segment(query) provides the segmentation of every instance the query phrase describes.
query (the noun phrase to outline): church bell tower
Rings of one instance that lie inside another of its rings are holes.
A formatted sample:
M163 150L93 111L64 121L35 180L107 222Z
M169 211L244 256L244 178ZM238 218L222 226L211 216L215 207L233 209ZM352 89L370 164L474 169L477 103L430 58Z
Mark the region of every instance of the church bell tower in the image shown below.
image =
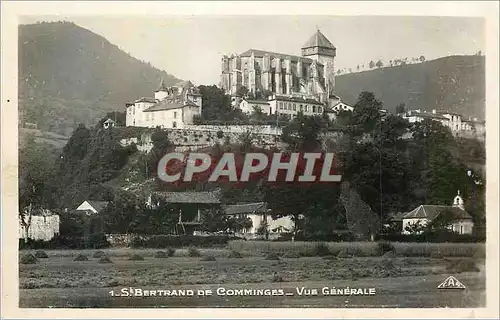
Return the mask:
M325 87L329 94L329 96L333 96L335 89L335 65L334 63L336 55L336 48L326 37L320 30L317 30L315 34L304 44L301 50L302 56L312 59L318 62L323 65L323 72Z

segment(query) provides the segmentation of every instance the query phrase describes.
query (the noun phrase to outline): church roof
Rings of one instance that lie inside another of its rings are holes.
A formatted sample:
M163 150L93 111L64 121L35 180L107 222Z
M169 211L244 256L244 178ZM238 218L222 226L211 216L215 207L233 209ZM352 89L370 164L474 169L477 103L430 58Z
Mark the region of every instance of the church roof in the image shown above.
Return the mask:
M240 54L240 57L250 57L252 53L253 53L255 57L263 57L267 54L271 57L277 57L275 58L285 59L290 58L292 62L293 61L298 61L299 59L304 62L310 62L314 61L312 59L300 56L286 54L282 53L278 53L274 52L261 50L257 49L250 49Z
M335 47L326 37L321 31L317 30L317 32L304 44L302 48L319 47L334 49L336 49Z
M471 219L471 216L464 210L458 207L451 206L435 205L421 205L409 212L404 215L403 219L420 219L418 218L433 220L444 210L448 210L454 215L456 219Z
M242 204L228 205L224 207L224 209L225 213L229 215L238 214L244 214L261 213L265 213L268 211L267 208L267 203L263 202L260 202L256 203L250 203Z

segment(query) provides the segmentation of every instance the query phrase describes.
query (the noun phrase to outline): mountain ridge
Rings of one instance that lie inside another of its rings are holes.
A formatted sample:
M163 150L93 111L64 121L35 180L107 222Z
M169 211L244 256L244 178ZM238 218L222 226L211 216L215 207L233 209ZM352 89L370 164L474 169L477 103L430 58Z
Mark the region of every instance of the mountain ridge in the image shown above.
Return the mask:
M381 100L387 110L394 112L398 104L404 103L409 110L419 109L428 111L437 110L444 110L461 114L466 117L476 117L484 121L485 109L485 56L452 55L421 63L387 67L343 75L336 76L336 92L347 104L354 104L360 91L366 91L373 92L377 99Z
M133 57L101 36L70 22L51 22L19 26L19 96L20 100L19 113L22 121L37 123L40 129L69 135L77 122L90 125L110 111L122 111L126 102L130 102L142 96L150 96L163 78L166 85L172 85L182 80Z

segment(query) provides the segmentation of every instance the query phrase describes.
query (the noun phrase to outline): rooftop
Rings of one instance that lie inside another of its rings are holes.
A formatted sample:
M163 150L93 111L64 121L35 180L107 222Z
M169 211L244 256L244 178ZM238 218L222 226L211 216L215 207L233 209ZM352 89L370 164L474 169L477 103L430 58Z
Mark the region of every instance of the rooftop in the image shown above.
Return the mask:
M286 59L290 57L291 61L296 61L300 60L304 62L309 62L310 64L313 60L305 57L287 54L268 51L266 51L258 49L250 49L240 54L240 57L250 57L252 53L253 53L255 57L263 57L267 54L271 57L277 57L275 58Z
M314 47L319 47L331 49L336 49L335 47L326 37L320 30L316 30L318 31L303 45L302 49Z
M283 101L296 102L308 103L322 105L324 104L314 99L310 98L295 97L283 96L275 95L271 100Z
M421 218L425 218L430 220L434 220L443 210L449 210L452 212L456 219L472 219L470 215L466 211L459 208L460 207L437 205L421 205L413 210L405 214L403 218L406 219Z
M190 101L182 102L182 100L176 99L168 99L168 98L156 104L143 111L144 112L150 112L166 110L181 109L186 106L197 107L199 107L198 106Z
M248 203L244 204L228 205L224 207L225 212L229 215L238 214L265 213L268 211L267 207L267 203L263 202L259 202L257 203Z
M155 196L156 195L162 198L169 203L187 203L210 204L220 204L220 193L216 191L205 191L201 192L189 191L187 192L155 192Z
M262 104L269 105L268 101L264 100L243 100L249 103L256 104Z

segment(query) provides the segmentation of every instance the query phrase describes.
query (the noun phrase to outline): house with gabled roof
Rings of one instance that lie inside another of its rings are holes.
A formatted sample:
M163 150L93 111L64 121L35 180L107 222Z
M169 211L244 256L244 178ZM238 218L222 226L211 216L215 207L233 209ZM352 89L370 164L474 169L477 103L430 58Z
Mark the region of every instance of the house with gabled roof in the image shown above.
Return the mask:
M407 230L416 225L425 226L436 219L445 212L449 213L452 219L447 227L451 231L461 234L471 234L473 230L473 225L472 216L465 211L463 199L461 198L459 190L451 206L437 205L420 205L411 211L405 214L402 219L402 233L406 234L411 233Z
M83 212L87 215L89 216L94 215L98 213L107 206L109 202L105 201L87 200L86 200L75 209L76 211Z
M170 87L166 86L163 79L158 88L154 93L154 98L143 98L136 100L133 104L129 103L126 104L126 126L146 127L153 128L159 127L161 128L182 129L186 125L193 124L195 115L201 115L202 103L202 97L198 89L189 81L182 81Z
M201 212L206 209L210 209L215 207L219 207L221 203L221 193L219 189L212 191L195 191L173 192L154 192L149 195L146 205L153 208L159 205L158 199L161 199L167 203L175 205L179 212L179 216L176 230L177 234L191 234L201 228Z
M226 215L234 217L245 218L249 218L252 222L252 227L243 231L241 235L246 238L253 238L257 237L257 233L263 224L267 224L268 234L270 238L276 237L283 233L290 232L294 229L294 222L288 217L284 217L276 219L272 219L271 215L271 211L267 206L267 202L257 202L255 203L243 203L223 206L223 209Z

